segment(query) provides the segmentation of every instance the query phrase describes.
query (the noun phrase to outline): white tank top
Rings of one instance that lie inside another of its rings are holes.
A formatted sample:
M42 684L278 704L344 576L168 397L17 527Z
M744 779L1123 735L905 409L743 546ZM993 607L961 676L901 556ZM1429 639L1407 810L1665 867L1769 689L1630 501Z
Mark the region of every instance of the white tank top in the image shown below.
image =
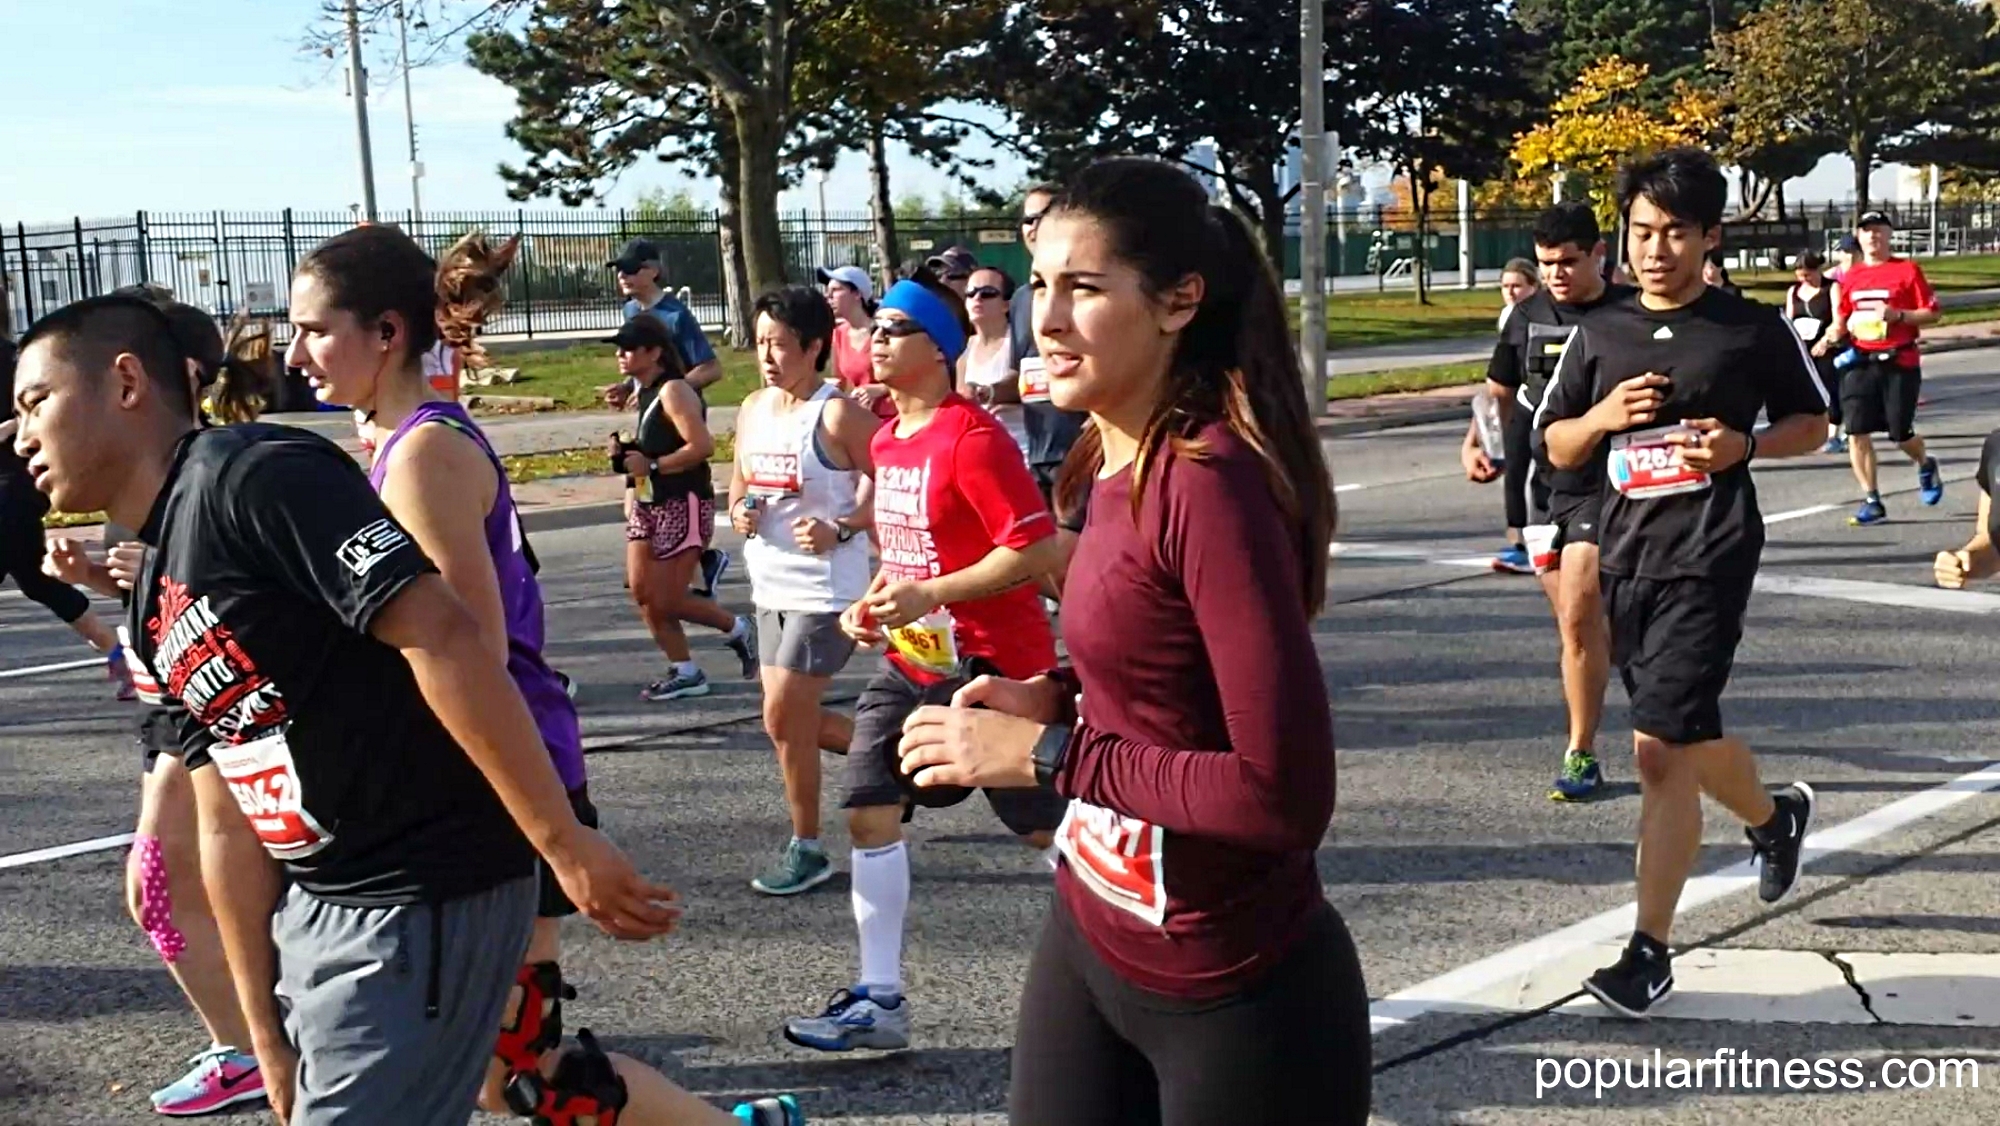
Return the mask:
M1013 378L1014 370L1011 337L1003 337L1000 344L983 360L968 359L966 377L968 384L996 386ZM1018 446L1025 450L1027 443L1023 406L1019 403L993 404L984 408L1003 426Z
M871 579L867 538L858 535L821 556L800 549L791 531L794 520L810 517L832 522L855 511L860 473L831 467L824 455L819 437L827 402L839 394L837 388L823 384L805 404L780 416L768 404L784 401L783 395L768 395L739 417L736 430L740 463L749 495L758 498L759 534L746 541L744 555L753 588L753 601L759 608L800 612L839 612L864 595Z

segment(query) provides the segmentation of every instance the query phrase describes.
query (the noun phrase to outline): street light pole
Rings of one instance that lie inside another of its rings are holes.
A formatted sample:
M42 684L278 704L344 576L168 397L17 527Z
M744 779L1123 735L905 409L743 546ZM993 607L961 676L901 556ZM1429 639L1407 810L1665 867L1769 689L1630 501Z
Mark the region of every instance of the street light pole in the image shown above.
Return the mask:
M361 55L361 39L357 0L346 0L345 10L350 61L350 78L355 107L363 192L363 205L366 222L377 222L378 214L366 103L367 95L366 74Z
M408 29L406 6L402 0L398 0L396 12L399 26L400 50L410 166L412 223L413 229L421 231L420 181L425 171L418 158L417 139L415 127L407 35Z
M1325 273L1325 166L1323 15L1323 0L1303 0L1301 7L1301 82L1302 110L1300 136L1302 150L1300 252L1301 343L1307 404L1312 416L1323 416L1327 409Z

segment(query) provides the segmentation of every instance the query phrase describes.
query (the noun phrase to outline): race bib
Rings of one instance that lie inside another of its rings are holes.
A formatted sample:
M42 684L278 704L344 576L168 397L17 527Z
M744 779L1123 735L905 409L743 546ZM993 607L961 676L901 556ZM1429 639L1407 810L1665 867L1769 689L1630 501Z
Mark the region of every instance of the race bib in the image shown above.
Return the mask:
M228 784L238 804L268 852L281 860L295 860L310 856L332 842L332 836L304 809L300 784L285 733L281 731L240 744L217 744L209 750L212 760Z
M941 609L905 626L889 631L889 637L894 649L910 663L927 672L948 676L957 673L959 657L955 639L953 618L948 611Z
M765 496L791 496L801 492L801 473L800 458L797 453L747 453L743 459L748 491Z
M1887 339L1889 326L1882 308L1858 310L1850 316L1847 323L1848 331L1855 340L1863 342L1879 342Z
M1165 836L1162 827L1073 798L1057 831L1057 845L1079 878L1090 891L1105 902L1159 927L1165 919L1167 901L1163 855Z
M1611 441L1609 473L1612 484L1620 494L1632 499L1655 498L1702 491L1710 487L1709 475L1682 464L1679 459L1680 447L1668 441L1669 436L1690 432L1677 424L1614 436Z
M1046 403L1051 401L1049 379L1044 361L1037 355L1021 359L1019 371L1019 390L1022 403Z
M1823 326L1822 321L1817 318L1802 316L1792 318L1791 323L1796 333L1801 340L1810 343L1817 340Z

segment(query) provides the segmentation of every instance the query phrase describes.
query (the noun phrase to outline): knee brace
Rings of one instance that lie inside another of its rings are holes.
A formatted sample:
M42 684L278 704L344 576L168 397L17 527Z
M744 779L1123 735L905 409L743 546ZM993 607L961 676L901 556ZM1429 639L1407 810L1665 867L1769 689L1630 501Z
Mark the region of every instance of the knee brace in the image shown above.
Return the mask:
M562 1038L561 1003L576 996L574 989L564 984L558 964L551 961L523 965L518 971L516 984L523 994L511 1025L502 1028L496 1044L495 1054L501 1061L509 1078L522 1073L538 1074L542 1055L559 1046Z
M172 921L172 904L168 874L160 838L141 834L136 837L129 863L136 867L140 893L140 925L165 963L172 965L183 955L186 945L184 936Z
M512 1074L504 1091L510 1110L529 1119L533 1126L579 1126L587 1121L592 1126L616 1126L628 1098L627 1088L612 1062L588 1029L578 1029L578 1045L562 1052L552 1076L545 1079L537 1068Z

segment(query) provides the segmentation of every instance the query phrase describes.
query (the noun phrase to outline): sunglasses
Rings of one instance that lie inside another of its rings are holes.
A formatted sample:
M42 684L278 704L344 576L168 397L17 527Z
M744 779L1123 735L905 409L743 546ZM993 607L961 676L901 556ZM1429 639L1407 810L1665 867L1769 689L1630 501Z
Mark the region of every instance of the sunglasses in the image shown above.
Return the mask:
M901 338L925 333L922 326L913 320L899 319L875 319L871 326L871 335L880 335L892 338Z
M1002 292L1000 288L992 286L981 286L968 290L967 299L990 299L1002 297Z
M1045 209L1024 215L1021 220L1021 226L1026 227L1033 227L1037 225L1048 212L1048 208L1043 208Z

